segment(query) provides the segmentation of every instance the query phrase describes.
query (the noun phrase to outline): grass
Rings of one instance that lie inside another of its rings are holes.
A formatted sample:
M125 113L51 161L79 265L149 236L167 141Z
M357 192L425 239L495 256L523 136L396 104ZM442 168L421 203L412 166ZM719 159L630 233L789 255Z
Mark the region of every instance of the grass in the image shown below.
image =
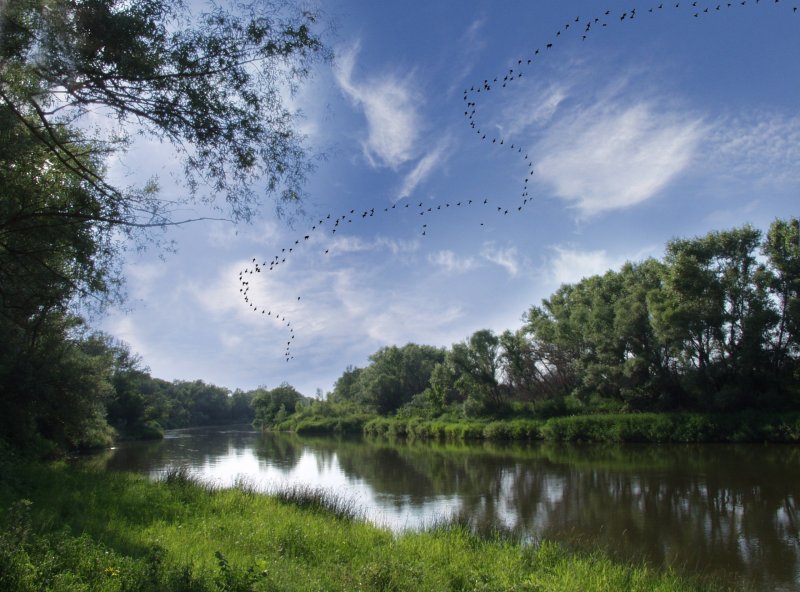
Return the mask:
M14 474L13 479L0 481L0 589L14 591L222 591L364 590L499 591L699 591L713 589L700 583L641 565L618 564L602 554L577 554L549 541L527 546L508 536L477 537L465 526L466 518L420 532L397 535L363 521L353 504L328 493L308 488L290 488L273 495L260 495L245 483L228 490L200 484L186 469L172 469L156 482L137 475L80 470L63 464L50 465L13 463L0 463L3 475Z
M444 441L468 441L472 440L525 442L537 440L559 441L665 443L714 442L742 443L747 442L800 442L800 413L771 413L743 412L726 414L718 413L649 413L601 414L555 417L545 420L521 419L454 421L387 418L378 417L366 422L362 428L366 436Z
M564 417L550 419L540 428L543 439L560 441L681 443L698 442L800 442L800 414L752 413L719 414L678 413L662 414L649 413Z

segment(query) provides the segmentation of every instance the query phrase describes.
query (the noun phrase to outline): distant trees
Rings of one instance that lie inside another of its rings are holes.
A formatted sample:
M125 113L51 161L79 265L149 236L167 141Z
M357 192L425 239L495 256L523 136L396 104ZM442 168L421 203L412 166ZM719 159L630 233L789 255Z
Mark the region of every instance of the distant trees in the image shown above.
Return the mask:
M294 413L299 402L305 399L294 387L284 382L279 386L269 390L262 388L256 390L252 399L252 406L254 410L254 415L253 425L261 429L268 429L283 421L290 415Z
M381 414L393 413L402 406L410 402L413 397L427 388L435 365L443 361L445 356L444 349L410 343L402 347L390 346L381 349L370 356L370 364L365 368L348 367L335 384L329 400L335 403L353 403Z

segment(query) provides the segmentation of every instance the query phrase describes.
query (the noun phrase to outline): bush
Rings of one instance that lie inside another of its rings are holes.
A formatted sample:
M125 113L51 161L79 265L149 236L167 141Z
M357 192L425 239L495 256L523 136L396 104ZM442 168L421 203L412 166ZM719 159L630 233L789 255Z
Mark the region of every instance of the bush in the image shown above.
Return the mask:
M485 439L498 441L501 440L510 440L521 441L532 440L541 438L540 431L542 422L536 420L532 420L516 419L518 420L500 421L492 422L485 426L482 434Z
M773 414L741 413L733 414L662 414L649 413L643 414L598 415L551 418L541 428L541 436L548 440L568 441L681 443L696 442L795 442L800 441L800 415L795 414L788 416Z

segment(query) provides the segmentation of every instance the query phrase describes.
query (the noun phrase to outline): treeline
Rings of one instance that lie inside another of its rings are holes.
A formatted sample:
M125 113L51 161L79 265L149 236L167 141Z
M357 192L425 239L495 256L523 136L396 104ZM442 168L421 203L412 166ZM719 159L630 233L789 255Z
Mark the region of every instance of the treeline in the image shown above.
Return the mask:
M255 392L232 391L199 380L171 382L152 377L138 356L123 343L101 333L87 333L78 320L66 317L57 325L50 316L51 323L41 326L36 341L26 344L20 340L6 339L0 345L0 437L17 448L44 455L71 449L93 448L111 445L117 439L161 438L164 429L253 422L254 412L251 402ZM6 330L14 328L0 316L0 322Z
M800 399L800 234L797 220L776 220L765 235L751 226L668 242L663 260L650 259L559 287L555 293L525 313L523 327L499 334L483 329L447 349L414 344L384 347L371 356L365 368L347 367L324 402L297 398L280 413L264 414L263 401L255 400L260 426L311 431L358 431L369 415L405 419L547 418L561 415L643 412L685 412L718 413L797 410Z

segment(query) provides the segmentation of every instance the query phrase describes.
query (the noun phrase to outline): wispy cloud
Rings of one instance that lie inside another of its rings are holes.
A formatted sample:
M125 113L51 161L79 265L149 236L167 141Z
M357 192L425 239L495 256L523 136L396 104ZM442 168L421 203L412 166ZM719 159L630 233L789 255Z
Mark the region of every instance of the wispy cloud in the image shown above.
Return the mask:
M551 263L549 273L551 281L558 285L577 282L584 278L602 274L611 269L623 264L625 260L620 260L609 255L606 250L584 251L557 246L552 248L557 253Z
M155 285L166 273L166 269L164 265L160 262L156 263L138 263L126 265L125 273L131 297L135 299L146 300L152 295Z
M753 114L734 116L727 116L715 121L707 142L707 161L719 174L731 179L741 179L746 178L759 184L788 183L800 183L800 116L793 114L789 115L780 113L761 112Z
M552 83L544 89L537 89L535 83L531 84L526 82L519 87L513 98L503 107L499 121L496 126L503 137L510 140L528 132L532 126L541 126L546 124L553 118L562 102L569 97L569 89L567 84L562 82Z
M338 237L331 242L330 247L330 255L336 255L349 253L370 252L375 252L381 250L387 250L394 255L413 252L419 249L419 240L407 240L393 239L383 236L378 236L371 240L367 240L356 236L344 236Z
M422 157L410 172L405 176L400 190L397 195L397 200L402 199L411 195L418 185L428 178L438 165L443 162L451 146L451 142L448 135L435 145L426 155Z
M340 52L336 77L337 83L350 100L363 110L367 123L367 136L362 145L368 162L374 167L385 166L394 169L413 158L421 124L418 112L419 98L413 90L412 79L410 75L404 78L389 74L385 74L360 81L355 80L354 70L360 46L356 45Z
M638 262L656 253L657 249L649 246L629 255L611 255L605 249L593 250L582 250L561 245L552 247L556 255L551 261L546 273L548 281L556 286L567 283L576 283L584 278L603 274L610 270L619 270L627 261Z
M273 220L261 220L251 225L237 225L221 222L214 222L207 234L208 241L216 248L231 248L244 242L255 245L272 246L276 244L283 235L285 229Z
M517 276L520 271L521 266L520 259L516 247L511 247L504 249L498 248L491 244L485 244L480 254L484 259L505 269L511 277Z
M453 47L457 50L451 61L459 72L453 77L453 81L447 92L451 94L460 92L462 82L472 71L478 56L486 47L486 36L483 32L487 19L484 15L472 21L461 36L458 42Z
M541 180L552 187L556 196L569 202L586 217L605 211L631 207L650 199L690 165L694 152L705 132L703 124L698 117L657 107L646 102L624 105L609 103L578 109L564 115L548 131L537 145L538 162L534 170Z
M453 251L447 250L442 250L427 256L430 263L443 269L448 273L460 273L476 268L477 262L471 257L462 258L457 256Z

